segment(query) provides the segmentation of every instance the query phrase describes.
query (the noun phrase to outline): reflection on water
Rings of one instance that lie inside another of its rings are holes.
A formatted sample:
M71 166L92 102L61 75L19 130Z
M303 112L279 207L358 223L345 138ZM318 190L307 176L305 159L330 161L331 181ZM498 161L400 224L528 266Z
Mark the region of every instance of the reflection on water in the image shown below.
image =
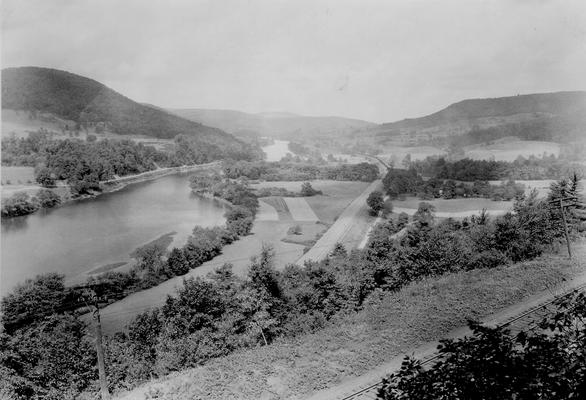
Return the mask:
M160 178L154 181L135 184L116 192L105 194L93 199L80 200L52 210L42 210L32 215L2 221L0 279L0 289L3 294L17 283L40 273L51 272L64 273L68 281L84 279L86 272L100 266L131 259L129 255L135 248L171 231L176 231L173 246L182 244L195 225L206 226L220 225L224 223L225 205L217 201L193 195L189 188L188 176L174 175Z

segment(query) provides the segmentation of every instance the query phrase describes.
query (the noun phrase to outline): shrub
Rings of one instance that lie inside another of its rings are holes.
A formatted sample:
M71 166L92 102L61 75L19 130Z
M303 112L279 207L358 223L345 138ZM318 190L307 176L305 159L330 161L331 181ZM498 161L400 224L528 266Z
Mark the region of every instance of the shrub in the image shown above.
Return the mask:
M369 194L369 195L366 201L367 205L370 207L372 214L376 215L377 214L383 209L384 205L384 200L382 192L378 191L374 191Z
M300 235L302 234L302 230L301 226L297 224L297 225L292 226L289 228L287 233L290 235Z

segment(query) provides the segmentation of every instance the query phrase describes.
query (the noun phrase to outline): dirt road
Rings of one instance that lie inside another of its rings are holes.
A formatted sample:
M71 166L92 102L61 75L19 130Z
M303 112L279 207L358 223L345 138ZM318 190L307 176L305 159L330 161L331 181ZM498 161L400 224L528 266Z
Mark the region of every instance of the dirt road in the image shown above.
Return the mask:
M381 188L382 180L375 180L356 198L352 201L335 222L307 253L297 260L297 264L302 265L309 260L319 261L325 258L333 249L336 243L340 242L344 244L346 248L352 248L357 246L363 239L369 227L371 218L366 204L366 200L370 193Z

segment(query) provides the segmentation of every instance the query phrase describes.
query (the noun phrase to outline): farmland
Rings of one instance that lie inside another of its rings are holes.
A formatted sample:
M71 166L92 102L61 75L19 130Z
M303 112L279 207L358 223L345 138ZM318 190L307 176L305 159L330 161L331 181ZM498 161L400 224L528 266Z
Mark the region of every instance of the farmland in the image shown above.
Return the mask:
M474 214L478 214L481 210L485 209L492 214L502 214L512 209L513 201L493 201L489 199L477 198L468 198L466 199L442 199L426 200L426 202L434 206L436 211L436 216L441 217L453 217L457 218ZM410 215L414 214L418 207L419 203L424 201L415 197L409 197L404 200L393 200L394 212L399 213L404 212Z
M484 144L465 147L465 153L467 157L474 159L493 159L497 161L513 161L520 156L527 158L531 156L542 156L543 154L559 156L560 146L558 143L538 141L524 141L516 140L502 141L492 144Z

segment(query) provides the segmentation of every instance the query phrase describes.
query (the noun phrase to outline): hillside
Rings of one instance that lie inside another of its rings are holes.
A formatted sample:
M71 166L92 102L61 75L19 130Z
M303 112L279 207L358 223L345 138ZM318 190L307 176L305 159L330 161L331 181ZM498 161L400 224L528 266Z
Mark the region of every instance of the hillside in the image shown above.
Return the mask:
M8 110L23 111L37 115L52 116L56 119L71 121L79 126L105 126L108 131L122 135L138 135L169 139L181 134L197 138L207 143L223 146L241 146L241 142L226 132L184 119L153 106L142 105L124 96L96 81L82 76L59 70L35 67L3 68L2 73L2 108Z
M463 135L475 131L477 137L485 136L492 139L508 136L518 136L527 140L544 140L563 141L578 138L586 129L586 117L586 92L582 91L522 95L507 97L484 99L471 99L458 102L428 116L381 124L372 131L380 137L396 137L404 141L422 141L457 135ZM477 133L484 130L490 130L486 132Z
M288 113L269 112L254 114L230 110L194 109L172 109L170 111L184 118L196 121L200 121L205 124L216 127L236 135L244 135L249 136L252 132L258 136L266 136L276 138L291 139L325 137L331 137L343 134L349 134L357 130L375 127L373 123L361 120L330 116L318 117L305 116Z

